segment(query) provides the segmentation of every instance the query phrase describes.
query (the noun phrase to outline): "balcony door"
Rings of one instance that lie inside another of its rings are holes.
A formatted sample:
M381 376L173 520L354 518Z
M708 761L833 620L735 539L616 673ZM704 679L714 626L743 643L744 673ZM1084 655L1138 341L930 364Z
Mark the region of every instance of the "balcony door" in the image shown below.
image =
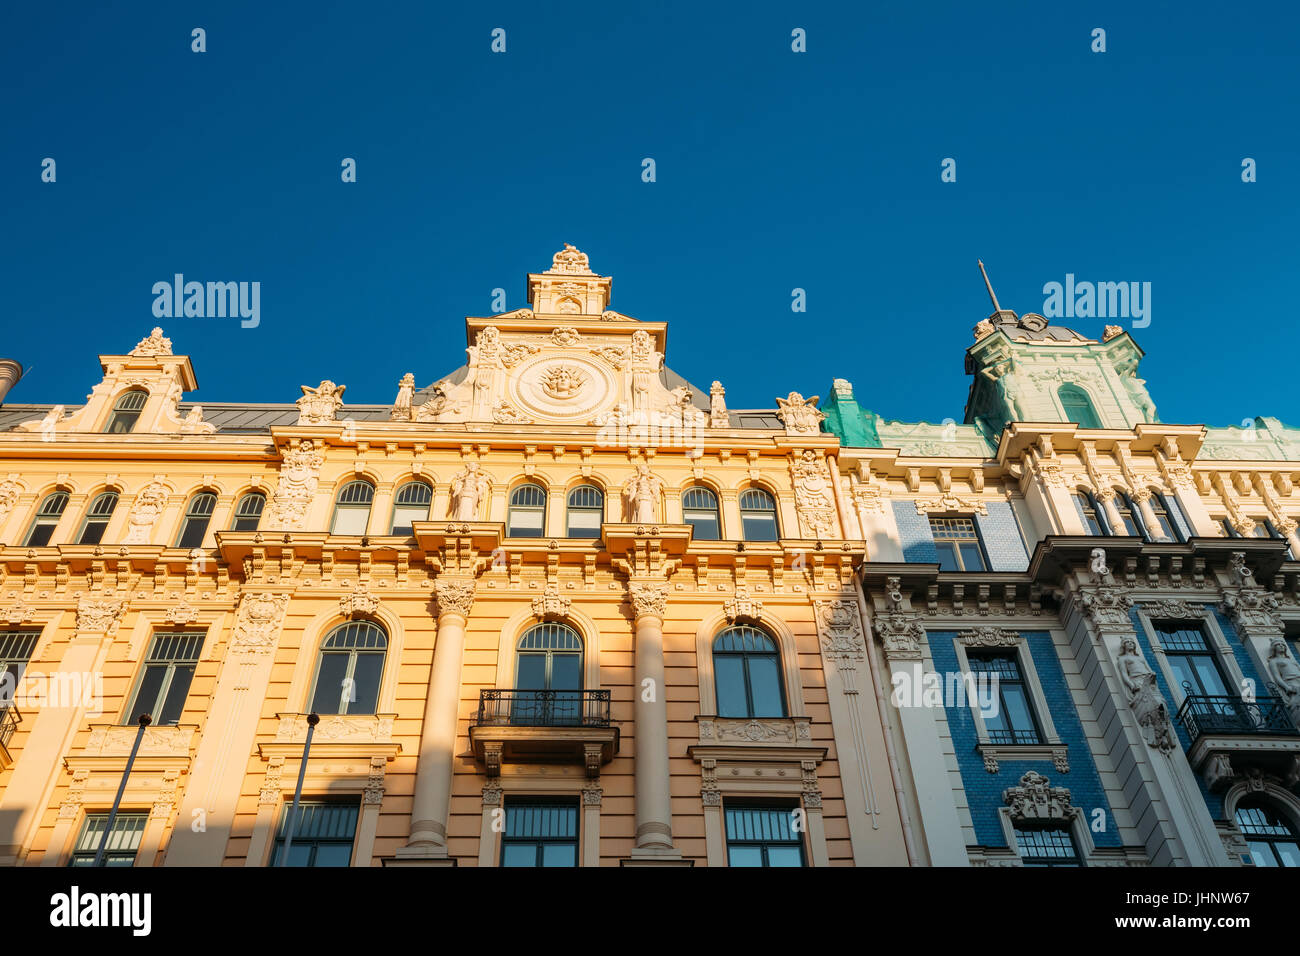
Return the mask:
M582 724L583 650L581 638L573 628L558 622L536 625L525 633L518 646L515 698L511 711L511 723L529 726L553 726L578 725Z
M1188 696L1209 697L1225 697L1230 696L1224 676L1215 653L1207 644L1203 629L1199 625L1182 623L1157 624L1160 640L1176 682Z

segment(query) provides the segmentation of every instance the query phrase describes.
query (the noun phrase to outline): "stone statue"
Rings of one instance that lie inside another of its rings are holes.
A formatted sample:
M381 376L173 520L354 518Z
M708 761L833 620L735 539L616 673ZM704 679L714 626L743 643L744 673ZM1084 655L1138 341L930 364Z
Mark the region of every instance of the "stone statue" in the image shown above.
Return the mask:
M343 407L342 395L347 386L338 385L328 380L324 380L316 388L300 386L304 395L296 401L299 412L298 425L316 425L333 423L336 419L337 411Z
M139 493L128 517L128 529L123 544L150 544L150 533L154 524L164 509L168 493L167 487L156 480Z
M400 379L398 392L390 412L390 420L397 421L410 421L412 417L412 402L415 390L413 373L408 372Z
M1167 754L1177 747L1177 741L1170 719L1167 706L1158 688L1156 676L1138 649L1136 639L1127 636L1122 642L1120 654L1117 660L1119 675L1127 694L1130 707L1133 711L1144 737L1149 745Z
M778 406L778 416L784 424L787 434L817 434L820 430L820 424L825 415L817 409L818 395L805 400L800 393L792 391L786 399L776 398Z
M172 344L170 339L164 337L162 327L155 327L149 336L139 342L129 354L133 356L145 356L172 355Z
M454 478L451 485L452 515L453 519L459 521L478 521L480 504L490 492L492 482L490 477L480 471L477 462L469 462L461 473Z
M1285 640L1276 637L1270 644L1270 653L1266 663L1268 673L1294 720L1300 719L1300 666L1290 654Z
M637 472L623 484L623 497L628 521L638 523L652 523L656 521L658 499L662 491L663 482L651 473L648 464L642 463L637 466Z
M194 405L181 423L181 432L186 433L211 433L215 427L203 421L203 413L202 406Z
M720 381L713 381L710 390L710 426L717 428L724 428L729 427L729 417L725 402L725 390Z

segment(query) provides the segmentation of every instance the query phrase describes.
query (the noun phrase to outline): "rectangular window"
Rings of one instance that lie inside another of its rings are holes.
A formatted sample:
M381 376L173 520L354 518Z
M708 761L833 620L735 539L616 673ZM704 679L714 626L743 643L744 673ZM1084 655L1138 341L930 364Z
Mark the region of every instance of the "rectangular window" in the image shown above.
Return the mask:
M285 836L293 809L291 801L285 804L271 860L271 866L346 867L351 863L356 830L360 809L360 799L346 801L300 801L291 844L286 860L284 852Z
M124 724L135 725L142 714L150 714L154 725L174 725L179 721L199 657L205 632L160 632L153 635L149 652L131 705L124 717Z
M1077 867L1081 865L1076 847L1068 829L1061 827L1015 827L1014 830L1023 865L1027 867Z
M0 709L12 703L18 687L32 655L39 637L39 631L31 630L0 631Z
M980 712L991 743L1004 744L1036 744L1041 742L1041 736L1033 710L1028 689L1019 666L1016 652L970 655L969 660L971 672L979 680L988 680L989 686L997 690L993 713Z
M801 835L795 826L795 807L751 806L725 807L725 819L728 853L728 865L734 867L801 867L806 865Z
M129 867L134 865L136 855L147 820L148 813L119 812L114 821L112 833L108 836L103 862L105 867ZM110 814L106 812L88 813L78 839L69 865L75 867L90 867L94 865L97 853L104 838Z
M1228 696L1227 683L1215 652L1208 645L1204 631L1200 624L1191 622L1160 622L1155 624L1156 631L1177 684L1185 694L1196 696Z
M578 850L578 810L576 802L513 801L507 803L505 809L505 830L503 835L501 865L507 867L576 867Z
M931 531L939 557L940 571L984 571L986 567L978 531L972 518L964 517L930 517Z

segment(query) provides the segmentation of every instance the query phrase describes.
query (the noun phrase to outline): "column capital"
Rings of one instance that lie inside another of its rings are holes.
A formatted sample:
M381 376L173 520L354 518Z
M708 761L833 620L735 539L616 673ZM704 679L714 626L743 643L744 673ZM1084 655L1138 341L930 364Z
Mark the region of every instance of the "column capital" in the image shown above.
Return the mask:
M653 616L661 619L666 615L668 590L667 584L660 582L635 582L629 582L628 591L636 619L648 616Z
M440 577L434 581L434 591L440 620L443 615L453 613L468 618L474 600L476 587L474 578Z
M1083 614L1099 631L1132 633L1132 623L1129 617L1129 610L1135 603L1127 588L1111 585L1102 585L1094 587L1081 588L1078 595L1079 604Z

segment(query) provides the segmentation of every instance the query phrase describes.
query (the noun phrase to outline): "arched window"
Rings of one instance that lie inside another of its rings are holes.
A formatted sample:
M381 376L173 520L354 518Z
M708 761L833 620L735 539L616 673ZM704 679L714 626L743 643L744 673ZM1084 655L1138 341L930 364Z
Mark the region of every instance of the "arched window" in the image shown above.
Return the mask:
M100 544L103 540L107 525L115 509L119 497L116 492L109 491L100 494L92 502L87 512L77 539L77 544Z
M251 492L241 497L236 505L232 527L233 531L253 531L257 530L261 515L265 507L266 495L260 492Z
M331 529L331 534L360 536L366 534L375 487L365 480L355 480L344 485L337 495L335 511Z
M744 540L749 541L777 541L779 536L775 500L766 490L751 487L742 492L739 499Z
M721 527L717 497L711 489L701 486L694 486L686 490L682 498L683 517L685 522L693 528L693 538L697 540L712 541L721 540Z
M48 544L69 500L68 492L57 491L48 495L41 503L25 541L25 547L42 547Z
M189 549L201 546L217 501L217 496L210 492L200 492L191 498L185 513L176 547Z
M1164 496L1158 493L1152 493L1149 503L1160 531L1166 540L1178 543L1182 538L1171 518L1168 503Z
M1102 426L1090 399L1087 393L1080 387L1066 383L1058 389L1058 396L1064 411L1066 420L1077 423L1081 428L1098 428Z
M1123 534L1138 537L1145 537L1145 533L1137 515L1137 510L1128 494L1124 492L1115 491L1114 502L1124 527Z
M1108 534L1102 512L1092 494L1088 492L1079 491L1074 496L1077 507L1085 527L1085 533L1096 536Z
M311 710L318 714L375 714L387 648L387 637L384 629L372 621L353 621L336 627L322 642L312 696Z
M581 637L572 627L561 623L545 623L530 628L521 638L517 647L516 687L510 712L512 723L534 726L578 724L582 721L583 649Z
M596 486L585 484L574 488L569 492L567 500L567 538L598 538L603 517L604 501L603 492Z
M1264 798L1254 796L1243 799L1233 816L1237 826L1245 838L1255 865L1263 867L1300 867L1300 837L1291 821L1278 811L1272 802Z
M724 630L714 641L713 652L718 717L785 717L786 713L779 649L774 639L765 632L754 627L737 625Z
M542 487L536 484L526 483L516 488L511 494L509 501L507 527L507 535L513 537L540 537L544 534L546 493Z
M120 395L114 405L105 428L104 433L128 433L133 429L147 401L148 393L141 389L132 389Z
M401 486L394 499L393 513L390 533L394 535L411 535L413 531L413 522L428 520L433 497L432 487L424 481L415 480Z

